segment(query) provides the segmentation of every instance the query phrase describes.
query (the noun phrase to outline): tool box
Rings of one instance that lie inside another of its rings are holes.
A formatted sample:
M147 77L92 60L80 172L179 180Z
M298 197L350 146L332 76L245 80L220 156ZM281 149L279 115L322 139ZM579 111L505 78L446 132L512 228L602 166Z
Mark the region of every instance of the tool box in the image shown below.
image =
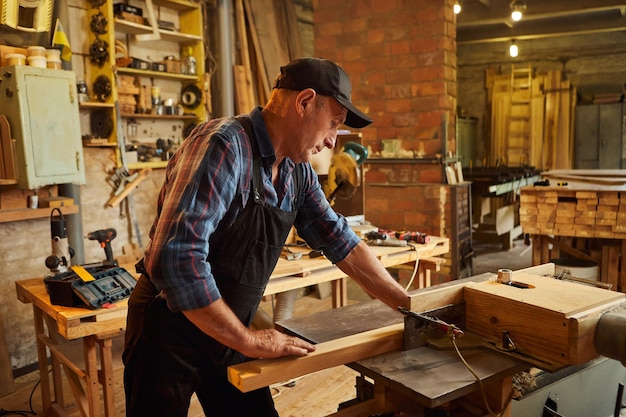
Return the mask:
M99 266L85 268L94 279L86 281L75 272L71 270L67 272L44 278L44 282L52 304L73 307L100 308L104 305L128 297L135 286L136 281L130 273L121 267L107 267Z

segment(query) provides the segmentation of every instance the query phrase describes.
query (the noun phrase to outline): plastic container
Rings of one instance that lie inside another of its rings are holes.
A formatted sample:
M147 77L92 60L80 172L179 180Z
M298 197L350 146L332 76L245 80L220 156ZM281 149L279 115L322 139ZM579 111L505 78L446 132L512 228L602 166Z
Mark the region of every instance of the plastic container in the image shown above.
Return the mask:
M46 52L45 56L48 61L60 61L61 59L61 51L58 49L47 49Z
M40 46L31 46L27 48L27 53L28 57L34 56L41 57L46 57L46 50L44 47Z
M62 69L62 64L61 60L47 60L47 64L46 65L48 69Z
M11 53L13 54L6 54L5 56L6 62L8 66L19 65L25 65L25 61L26 59L25 55L21 54Z
M27 62L29 66L40 68L47 68L47 62L45 56L40 56L37 55L33 56L28 56L27 58Z

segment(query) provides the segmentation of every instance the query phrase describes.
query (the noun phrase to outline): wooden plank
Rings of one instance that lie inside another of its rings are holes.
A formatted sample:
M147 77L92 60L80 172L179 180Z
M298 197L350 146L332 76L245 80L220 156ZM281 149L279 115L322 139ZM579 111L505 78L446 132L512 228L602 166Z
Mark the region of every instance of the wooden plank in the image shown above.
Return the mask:
M244 65L233 65L233 72L235 89L236 105L236 110L238 114L247 113L252 109L253 105L249 100L249 95L245 71Z
M244 0L244 7L250 30L250 36L254 50L254 56L257 66L257 71L256 71L259 83L259 101L266 102L270 95L270 74L268 74L264 54L261 43L261 35L257 29L257 28L261 23L255 20L256 17L254 13L251 0ZM268 13L270 10L262 10L261 13ZM255 6L257 6L257 2L254 2ZM262 5L260 9L264 9Z
M237 25L237 31L240 43L241 59L241 63L243 67L243 76L244 84L239 87L244 88L247 99L248 106L245 111L246 112L250 111L255 103L255 99L254 88L252 80L252 76L250 58L250 52L248 46L248 36L245 21L245 15L243 3L243 0L236 0L235 5L235 10Z
M228 367L228 380L242 392L247 392L310 373L392 351L402 349L404 324L402 323L327 342L318 344L315 351L303 357L287 357L275 359L259 359Z
M9 123L5 115L0 115L0 178L9 181L13 181L17 180L17 172L15 160L15 151Z
M626 239L622 239L621 242L620 268L620 272L618 282L618 286L617 290L621 292L626 292Z
M14 383L9 353L6 342L6 335L2 316L0 313L0 398L15 391L16 388Z

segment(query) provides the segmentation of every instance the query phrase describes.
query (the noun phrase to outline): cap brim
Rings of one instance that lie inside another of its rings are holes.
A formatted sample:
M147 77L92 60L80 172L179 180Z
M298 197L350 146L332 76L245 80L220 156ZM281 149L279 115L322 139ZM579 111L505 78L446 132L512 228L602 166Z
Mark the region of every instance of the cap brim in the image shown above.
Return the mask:
M344 107L348 110L348 111L344 125L354 128L362 128L367 126L374 121L354 106L351 102L341 98L335 97L336 100Z

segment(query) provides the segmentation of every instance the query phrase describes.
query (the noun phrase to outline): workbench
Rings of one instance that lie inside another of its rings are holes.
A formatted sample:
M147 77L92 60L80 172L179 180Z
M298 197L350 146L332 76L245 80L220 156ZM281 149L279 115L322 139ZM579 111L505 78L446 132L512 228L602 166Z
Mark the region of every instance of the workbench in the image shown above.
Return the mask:
M345 274L325 257L309 258L306 254L300 259L289 261L283 258L279 259L263 295L270 295L295 289L302 288L326 282L332 282L332 304L334 308L347 305L347 278ZM371 246L369 247L385 268L416 262L420 259L436 257L449 253L450 247L448 238L431 236L428 244L410 244L404 247L386 246ZM310 249L302 249L307 254ZM291 248L295 252L298 248Z
M104 405L104 416L109 417L115 415L113 384L114 359L119 359L113 352L114 341L118 341L125 330L128 299L120 300L109 308L92 309L52 305L42 277L16 281L17 296L20 301L33 304L33 310L43 405L46 413L56 416L66 416L77 408L66 402L63 395L62 370L66 373L71 388L82 416L101 417L100 386ZM268 295L329 281L333 282L333 306L338 307L347 305L346 275L324 257L310 258L304 256L295 262L280 259L271 277L265 292ZM448 252L449 242L448 238L432 237L430 243L412 245L404 247L372 246L371 249L384 266L388 267L417 261L421 257L439 256ZM82 344L84 362L68 356L62 347L71 341ZM47 350L51 353L52 373L48 372ZM134 273L134 266L123 265L129 272Z
M362 398L362 393L356 393L361 401L332 415L337 417L352 416L369 416L378 413L387 413L398 409L419 413L427 409L436 408L453 400L466 399L480 408L483 399L478 394L479 388L475 378L459 359L454 349L439 350L426 346L413 349L391 352L347 364L351 368L360 373L362 377L369 377L374 383L371 398ZM372 300L307 316L277 322L277 327L287 333L295 335L314 343L326 342L403 322L404 316L376 300ZM512 376L529 366L488 348L460 348L465 358L477 374L485 388L492 409L497 412L507 404L512 385ZM488 273L453 282L456 285L463 282L478 282L490 279L495 275Z
M16 281L17 296L20 301L33 304L33 309L39 369L42 401L46 415L65 416L76 408L66 403L63 392L62 369L66 374L71 388L82 416L101 417L100 392L100 385L102 386L105 416L115 416L113 384L113 341L125 331L128 299L121 300L109 309L90 309L52 305L42 277ZM63 348L67 341L81 340L84 356L84 365L77 360L69 357ZM47 350L50 351L52 368L51 379L48 370ZM100 368L98 368L98 356L100 360Z

